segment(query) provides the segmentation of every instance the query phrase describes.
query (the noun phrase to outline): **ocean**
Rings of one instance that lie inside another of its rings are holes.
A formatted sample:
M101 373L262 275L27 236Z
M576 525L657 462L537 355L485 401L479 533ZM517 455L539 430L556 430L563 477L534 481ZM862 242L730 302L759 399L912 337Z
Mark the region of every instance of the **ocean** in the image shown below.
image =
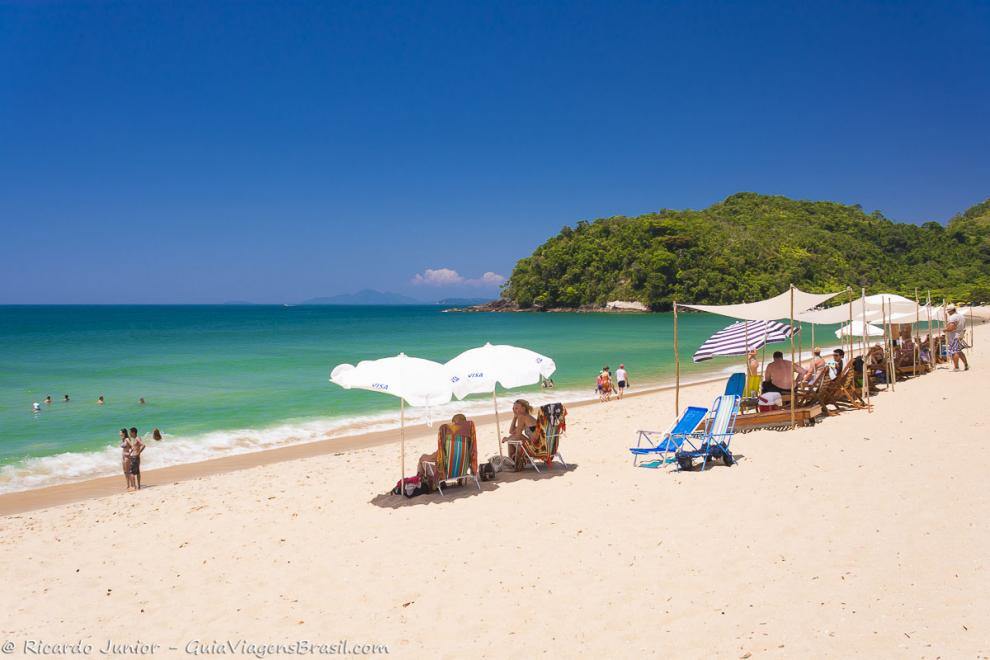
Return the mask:
M434 306L0 306L0 493L116 474L120 469L117 429L136 425L143 436L158 427L166 437L144 453L142 467L147 469L321 439L328 431L338 436L398 427L398 399L372 392L345 391L327 380L334 365L404 353L443 362L468 349L488 342L522 346L550 356L557 362L556 389L548 393L537 386L498 392L502 411L516 398L569 401L592 398L596 374L606 364L614 370L624 361L634 388L671 381L674 372L672 314L492 313L449 313ZM730 371L741 366L741 358L725 358L694 365L690 354L713 333L731 320L704 314L682 314L679 318L682 379L689 380L707 372ZM448 418L455 410L477 415L491 412L491 399L479 395L432 410L407 409L407 421ZM41 412L32 412L33 402L41 403Z

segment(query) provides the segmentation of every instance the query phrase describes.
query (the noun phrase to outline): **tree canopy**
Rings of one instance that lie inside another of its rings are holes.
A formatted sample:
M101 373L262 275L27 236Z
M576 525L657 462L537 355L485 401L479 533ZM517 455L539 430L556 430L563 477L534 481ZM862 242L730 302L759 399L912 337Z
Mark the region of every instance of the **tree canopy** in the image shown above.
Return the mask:
M718 304L752 301L778 294L792 283L812 293L864 287L868 292L895 292L913 298L916 286L923 296L930 288L934 299L990 301L990 199L956 216L946 224L927 222L921 225L893 222L878 212L866 214L861 207L740 192L704 210L665 210L636 217L609 217L566 227L518 262L503 290L503 297L523 307L574 307L603 304L611 300L640 301L655 310L669 309L673 301Z

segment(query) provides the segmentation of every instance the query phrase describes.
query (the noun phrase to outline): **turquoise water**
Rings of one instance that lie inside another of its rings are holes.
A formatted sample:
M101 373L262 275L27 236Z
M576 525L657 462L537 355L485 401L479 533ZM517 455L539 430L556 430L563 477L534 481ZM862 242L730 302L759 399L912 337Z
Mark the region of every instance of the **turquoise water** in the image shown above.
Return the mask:
M556 314L522 313L482 314L446 313L434 306L371 307L269 306L0 306L0 492L114 473L119 468L116 432L121 427L137 426L143 435L158 426L167 437L144 456L148 468L320 438L329 430L339 435L396 425L398 400L375 393L343 390L327 381L330 368L337 364L403 353L443 362L485 341L523 346L552 357L557 363L555 399L589 398L600 367L625 362L634 386L660 382L673 376L671 314ZM730 323L728 319L701 314L680 316L680 345L684 378L705 370L721 370L740 361L728 359L693 365L689 356L711 333ZM490 401L482 400L448 405L481 413L490 410ZM522 395L541 400L540 387L504 392L506 400ZM50 394L55 401L33 414L32 405ZM409 411L413 420L425 419L426 411ZM100 394L106 398L103 407L94 403ZM445 416L449 409L430 413Z

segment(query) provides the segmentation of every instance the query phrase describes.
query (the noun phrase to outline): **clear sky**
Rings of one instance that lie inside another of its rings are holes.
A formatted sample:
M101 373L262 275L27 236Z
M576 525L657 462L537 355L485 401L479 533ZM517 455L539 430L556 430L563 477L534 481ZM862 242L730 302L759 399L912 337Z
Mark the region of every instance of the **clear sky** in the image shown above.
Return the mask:
M854 203L901 221L944 220L990 194L990 2L519 2L153 2L31 2L0 3L0 302L287 302L370 287L430 299L453 295L490 295L521 257L565 225L583 219L672 208L703 208L739 190Z

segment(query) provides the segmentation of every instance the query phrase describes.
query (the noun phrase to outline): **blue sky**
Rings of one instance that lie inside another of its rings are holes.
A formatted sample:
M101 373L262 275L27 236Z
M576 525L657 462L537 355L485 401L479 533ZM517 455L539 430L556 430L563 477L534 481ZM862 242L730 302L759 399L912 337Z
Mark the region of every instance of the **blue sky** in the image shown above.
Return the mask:
M741 190L860 204L901 221L944 220L990 194L990 2L809 3L711 2L403 2L6 2L0 10L0 303L292 301L371 287L424 298L491 294L516 261L564 225L601 216L642 213L662 208L701 208Z

